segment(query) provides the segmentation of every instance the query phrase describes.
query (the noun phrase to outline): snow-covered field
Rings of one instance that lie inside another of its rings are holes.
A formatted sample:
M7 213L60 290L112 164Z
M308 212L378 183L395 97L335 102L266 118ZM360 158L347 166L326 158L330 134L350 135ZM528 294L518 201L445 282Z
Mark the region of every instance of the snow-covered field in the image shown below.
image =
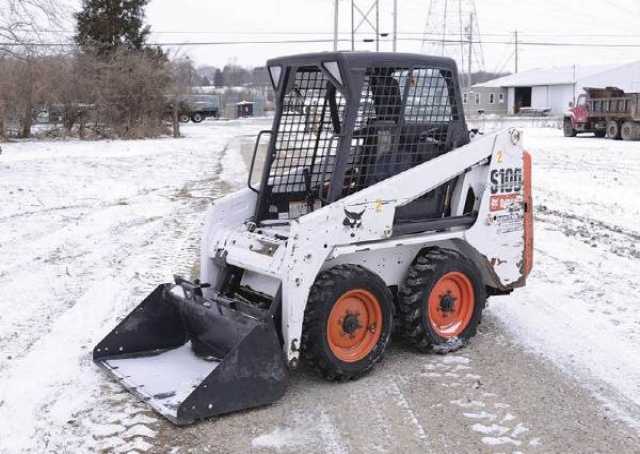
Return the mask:
M570 139L562 137L560 131L548 129L532 130L526 132L526 142L534 157L534 192L536 211L535 268L528 287L507 298L493 298L490 309L510 331L530 348L550 358L564 370L581 378L607 406L640 431L640 248L640 143L612 141L587 136Z
M204 209L212 199L244 183L246 169L236 139L266 128L268 120L224 122L185 127L187 138L126 142L25 142L4 145L0 161L0 381L0 453L31 452L147 451L160 429L156 416L109 380L91 361L91 347L157 284L170 280L173 273L189 275L195 262ZM564 373L575 378L627 423L638 428L640 413L640 156L640 143L613 142L589 137L565 139L557 129L528 129L524 138L534 157L534 184L536 203L536 265L528 287L508 297L492 299L489 310L502 330L526 348L553 361ZM255 447L270 445L270 437L255 440Z
M17 452L29 448L36 452L79 452L116 446L123 452L149 447L143 437L153 434L145 408L111 385L93 365L90 355L93 345L158 283L170 281L173 273L189 275L198 255L199 231L207 204L244 178L245 166L240 156L229 153L234 137L260 129L265 121L219 124L208 128L184 127L188 138L124 142L29 142L3 145L0 168L0 350L0 452Z

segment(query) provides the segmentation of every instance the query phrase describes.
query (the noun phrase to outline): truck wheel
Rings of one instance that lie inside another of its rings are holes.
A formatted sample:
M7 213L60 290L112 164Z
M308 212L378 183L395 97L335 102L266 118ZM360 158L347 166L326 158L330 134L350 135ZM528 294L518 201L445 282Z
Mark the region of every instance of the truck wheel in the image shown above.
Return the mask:
M607 130L598 130L594 132L596 138L602 138L606 137L607 133Z
M358 265L341 265L320 273L310 291L304 318L301 351L303 361L326 379L332 381L343 381L359 377L368 371L381 359L388 344L393 327L394 306L391 293L382 279L373 273Z
M609 139L616 140L620 140L621 138L621 130L620 126L617 121L612 121L607 122L607 136Z
M452 250L437 248L431 248L418 255L409 270L408 276L400 292L399 299L399 316L402 334L419 350L423 352L436 351L445 353L461 347L476 334L486 301L486 291L479 273L474 264L457 252Z
M628 141L632 141L640 139L640 123L633 122L631 121L623 122L620 133L622 140Z
M573 126L572 122L570 118L565 118L564 121L563 126L564 136L567 137L575 137L577 136L577 132L573 127Z
M200 123L204 120L204 116L200 113L195 113L191 116L191 120L195 123Z
M187 123L190 121L190 117L186 114L180 114L178 118L181 123Z

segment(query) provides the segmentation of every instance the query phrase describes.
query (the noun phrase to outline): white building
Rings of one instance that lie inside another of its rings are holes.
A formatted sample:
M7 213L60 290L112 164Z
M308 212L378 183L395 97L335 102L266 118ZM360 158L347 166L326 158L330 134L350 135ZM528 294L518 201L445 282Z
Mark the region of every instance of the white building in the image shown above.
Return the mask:
M551 115L560 115L566 111L569 105L582 93L584 87L602 88L607 87L618 87L627 92L640 92L640 61L623 64L584 66L572 66L547 69L539 69L522 72L476 85L464 96L466 103L466 110L471 113L482 110L487 113L510 114L518 113L521 108L531 108L542 111L547 109Z

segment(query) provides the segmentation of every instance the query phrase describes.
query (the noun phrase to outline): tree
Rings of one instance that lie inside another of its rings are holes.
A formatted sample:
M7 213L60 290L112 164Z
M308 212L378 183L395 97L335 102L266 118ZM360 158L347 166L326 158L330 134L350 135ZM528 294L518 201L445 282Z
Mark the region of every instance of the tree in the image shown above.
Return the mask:
M83 0L83 6L81 11L75 14L77 25L77 34L74 39L78 45L85 50L95 50L100 55L108 54L123 48L131 50L142 50L150 33L150 27L144 25L144 9L150 0Z
M60 5L56 0L0 0L0 58L7 58L4 63L15 70L16 77L13 85L3 82L0 86L0 139L5 138L6 132L7 115L11 113L20 120L22 127L21 135L27 138L30 134L35 88L34 84L37 79L36 68L36 59L46 51L37 44L47 40L46 29L55 27L60 24L60 16L65 12L65 7ZM14 99L10 104L9 99L15 96L16 91L22 95L20 99ZM6 79L8 74L6 73L1 76Z
M214 81L213 83L215 87L219 88L224 86L225 85L225 81L224 76L221 70L217 69L215 72L214 77Z
M224 78L225 84L229 86L243 86L251 81L251 72L247 69L241 66L234 63L228 63L222 70Z

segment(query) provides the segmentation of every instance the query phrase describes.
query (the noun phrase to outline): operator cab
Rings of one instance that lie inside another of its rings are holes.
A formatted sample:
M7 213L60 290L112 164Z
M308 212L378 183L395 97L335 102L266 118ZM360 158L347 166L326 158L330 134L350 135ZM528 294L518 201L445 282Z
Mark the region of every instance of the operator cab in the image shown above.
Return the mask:
M276 113L258 197L255 219L259 225L283 224L469 143L469 136L464 117L454 61L450 59L408 54L355 52L351 53L319 53L280 58L267 62L276 95ZM442 218L449 215L454 180L396 211L396 223Z

